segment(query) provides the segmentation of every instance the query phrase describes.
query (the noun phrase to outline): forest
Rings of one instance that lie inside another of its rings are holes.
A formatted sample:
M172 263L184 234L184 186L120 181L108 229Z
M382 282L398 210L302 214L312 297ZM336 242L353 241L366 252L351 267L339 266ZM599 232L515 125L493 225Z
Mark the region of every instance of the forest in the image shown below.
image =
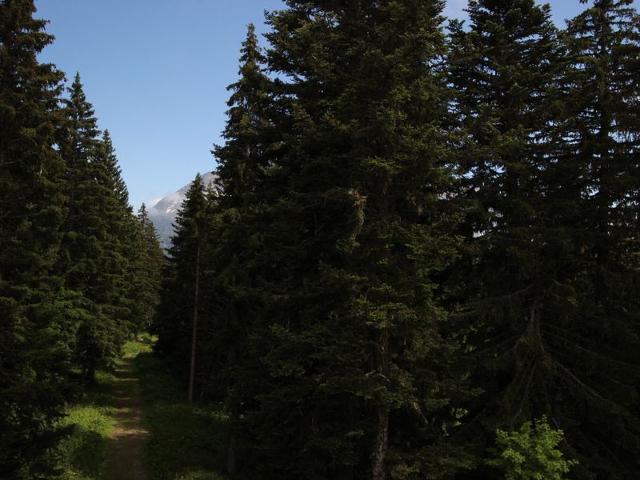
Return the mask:
M147 463L193 442L206 467L186 464L180 473L158 465L137 478L272 480L535 480L635 480L640 478L640 16L631 0L591 0L561 28L554 23L550 6L533 0L469 0L466 22L444 18L444 0L285 0L282 9L265 13L269 31L261 38L250 24L240 51L238 80L230 86L224 142L212 147L213 186L196 176L178 213L171 247L164 253L144 205L134 214L109 131L101 130L79 75L70 82L55 65L40 62L39 54L53 39L31 0L0 1L0 479L81 479L61 471L60 447L73 432L66 419L73 404L95 393L103 377L118 371L123 353L143 338L149 343L140 361L157 369L140 380L144 396L172 381L174 400L192 416L182 435L168 440L169 410L142 405L144 421L161 425L145 445Z

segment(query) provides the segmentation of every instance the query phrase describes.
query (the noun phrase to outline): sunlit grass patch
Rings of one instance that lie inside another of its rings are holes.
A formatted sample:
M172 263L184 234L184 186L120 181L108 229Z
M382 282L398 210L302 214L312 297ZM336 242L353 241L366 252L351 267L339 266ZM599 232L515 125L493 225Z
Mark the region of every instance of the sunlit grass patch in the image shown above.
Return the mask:
M113 411L112 407L93 404L85 404L72 407L68 410L68 415L61 421L61 426L69 427L71 434L58 445L58 457L61 461L60 467L62 472L58 479L63 480L100 480L104 478L107 444L114 427L115 422L111 415Z
M123 347L123 358L134 358L138 355L142 353L146 353L151 352L152 346L155 341L154 337L145 333L138 335L138 339L134 340L130 340L125 343Z
M96 374L96 382L77 404L69 406L66 416L60 421L60 426L68 431L69 435L60 442L56 449L55 455L61 473L55 480L101 480L105 478L105 473L107 446L116 422L114 418L115 409L112 404L112 389L116 378L113 373L99 370Z

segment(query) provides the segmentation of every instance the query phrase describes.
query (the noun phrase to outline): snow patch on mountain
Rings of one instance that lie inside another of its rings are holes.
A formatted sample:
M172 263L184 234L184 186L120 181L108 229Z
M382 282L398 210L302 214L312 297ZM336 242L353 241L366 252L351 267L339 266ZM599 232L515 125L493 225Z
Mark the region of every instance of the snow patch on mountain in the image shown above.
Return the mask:
M189 184L176 191L150 203L148 209L149 216L153 223L157 231L162 247L166 249L170 247L171 243L171 239L174 233L174 224L176 216L183 203L187 192L191 184ZM212 171L201 176L205 187L215 182L216 176Z

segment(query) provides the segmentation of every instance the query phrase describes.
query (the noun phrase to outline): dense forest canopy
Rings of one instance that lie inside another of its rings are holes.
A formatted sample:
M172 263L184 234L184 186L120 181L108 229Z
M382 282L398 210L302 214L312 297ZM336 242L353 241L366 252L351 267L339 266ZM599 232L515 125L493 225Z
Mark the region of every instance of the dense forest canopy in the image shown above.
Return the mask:
M193 403L218 406L225 415L225 468L230 479L528 479L631 480L640 477L640 20L632 0L593 0L561 29L551 21L551 7L532 0L469 0L467 23L444 18L442 0L287 0L282 9L267 13L268 32L262 43L251 24L241 48L238 80L231 85L223 143L214 147L216 183L208 187L197 175L177 216L172 244L165 259L144 205L134 216L110 135L100 130L78 74L68 87L56 66L39 63L38 54L51 41L30 0L5 0L0 3L0 470L2 478L52 478L49 452L62 435L57 425L69 400L91 387L97 371L111 368L126 338L146 329L158 336L154 351Z

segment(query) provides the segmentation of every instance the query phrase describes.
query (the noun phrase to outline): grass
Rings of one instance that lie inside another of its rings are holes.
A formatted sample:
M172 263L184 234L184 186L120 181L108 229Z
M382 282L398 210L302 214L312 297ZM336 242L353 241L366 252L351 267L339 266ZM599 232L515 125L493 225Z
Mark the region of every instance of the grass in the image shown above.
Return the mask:
M146 333L138 335L136 340L127 341L123 347L123 358L134 358L141 354L145 353L149 353L152 351L152 347L155 342L157 338Z
M186 403L184 388L172 377L164 364L147 351L141 351L134 362L140 377L145 406L144 409L145 423L150 432L150 438L146 450L146 462L151 480L224 480L225 477L218 473L225 460L224 438L227 419L217 407L199 405L191 406Z
M102 372L97 375L97 385L85 397L82 402L72 406L67 410L67 415L61 422L61 427L65 427L70 431L70 435L62 440L56 451L57 462L61 471L57 479L62 480L101 480L105 478L105 470L107 446L110 436L115 424L113 417L114 409L110 404L109 388L114 379L112 375Z

